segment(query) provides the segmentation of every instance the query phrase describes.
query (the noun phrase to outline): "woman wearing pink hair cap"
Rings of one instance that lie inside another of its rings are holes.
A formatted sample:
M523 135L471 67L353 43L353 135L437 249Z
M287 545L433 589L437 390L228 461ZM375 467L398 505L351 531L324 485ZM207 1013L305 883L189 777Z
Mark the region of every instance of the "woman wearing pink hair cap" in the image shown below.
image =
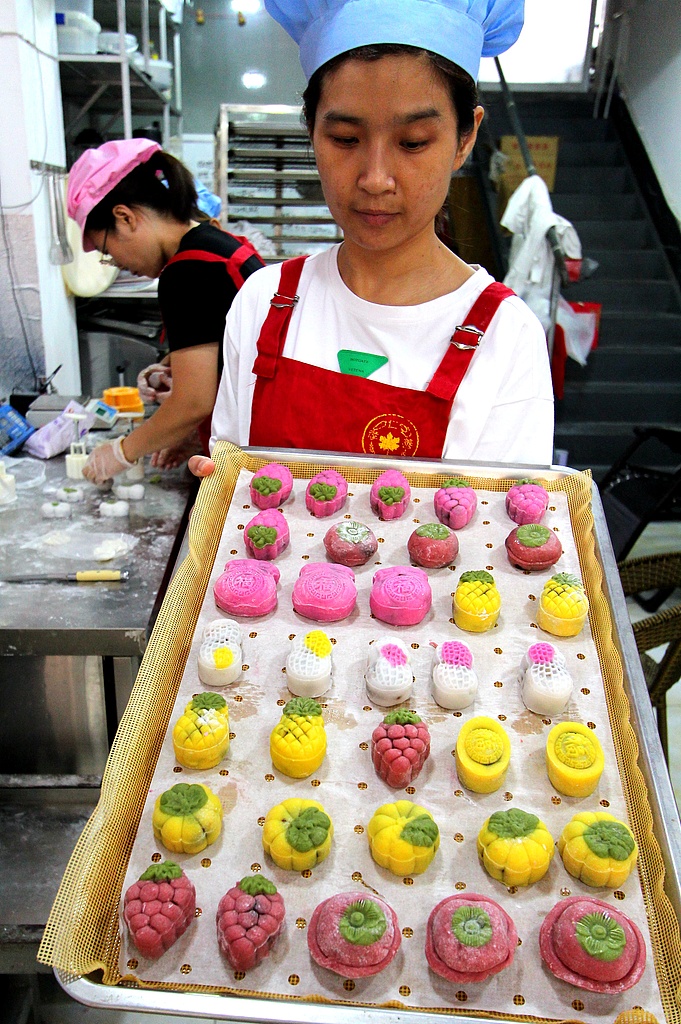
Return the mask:
M194 180L184 165L147 138L109 142L85 152L70 170L67 196L68 212L81 228L85 251L100 250L103 259L137 275L159 277L158 296L168 346L172 389L159 409L130 435L94 449L84 469L84 476L98 484L129 468L145 454L156 453L157 465L169 467L181 461L182 443L211 416L222 368L222 345L226 314L242 282L263 263L251 244L212 225L199 211Z
M553 443L553 400L546 339L539 321L520 299L479 267L467 265L438 239L434 221L447 198L451 178L471 153L482 117L475 86L481 55L499 55L516 41L523 22L523 0L264 0L268 11L299 44L301 63L308 79L303 110L328 207L344 234L343 242L322 252L268 267L246 283L226 317L225 367L213 416L213 440L224 437L238 444L436 458L551 464ZM189 463L198 476L212 472L212 461L198 458Z

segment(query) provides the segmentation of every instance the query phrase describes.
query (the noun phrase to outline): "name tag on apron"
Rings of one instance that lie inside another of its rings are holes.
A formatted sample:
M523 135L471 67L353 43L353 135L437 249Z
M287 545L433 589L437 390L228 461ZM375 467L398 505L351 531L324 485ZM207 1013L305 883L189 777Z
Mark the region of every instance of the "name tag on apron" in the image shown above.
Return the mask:
M340 350L337 355L340 370L342 374L351 375L359 377L367 378L373 373L388 362L388 357L384 357L369 353L350 350Z

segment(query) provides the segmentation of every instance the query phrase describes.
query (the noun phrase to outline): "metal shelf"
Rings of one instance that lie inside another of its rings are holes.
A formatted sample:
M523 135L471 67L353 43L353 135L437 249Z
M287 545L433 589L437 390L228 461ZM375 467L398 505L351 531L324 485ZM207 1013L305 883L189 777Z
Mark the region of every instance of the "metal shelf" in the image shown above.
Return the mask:
M108 115L108 121L101 131L106 132L121 116L123 123L123 137L132 138L132 115L162 114L163 123L163 144L167 148L170 138L170 116L181 117L180 34L176 31L172 34L172 62L174 70L173 101L172 106L167 94L161 91L142 67L137 67L125 52L110 54L59 54L61 87L64 99L78 106L71 114L66 130L67 137L81 125L87 113ZM122 40L127 32L127 5L132 3L141 21L140 48L148 66L150 55L150 0L111 0L107 7L111 7L114 25L98 11L104 29L113 28ZM168 60L168 47L167 12L161 1L157 0L159 55L164 62ZM181 135L181 123L177 129Z
M325 203L312 149L305 129L300 125L300 107L230 105L222 104L216 131L215 189L223 201L222 224L228 228L230 221L243 220L262 227L263 233L274 246L277 256L266 254L269 261L320 250L320 246L330 246L342 240L342 235ZM315 233L314 226L335 227L335 232ZM249 208L264 211L251 215Z
M60 54L59 61L62 93L65 98L75 101L83 105L71 122L75 125L89 109L95 108L98 113L113 114L122 109L121 84L121 65L125 61L129 67L131 105L137 114L162 113L168 101L144 73L118 55L100 54L96 55ZM179 117L181 112L170 104L170 113ZM66 132L71 126L67 125Z

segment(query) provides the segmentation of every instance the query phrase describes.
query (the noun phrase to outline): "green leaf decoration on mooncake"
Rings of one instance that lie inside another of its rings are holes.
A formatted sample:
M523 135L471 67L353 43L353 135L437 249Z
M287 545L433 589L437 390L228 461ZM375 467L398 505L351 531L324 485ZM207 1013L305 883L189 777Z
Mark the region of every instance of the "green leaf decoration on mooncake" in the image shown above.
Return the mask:
M326 483L318 482L313 484L309 488L309 493L314 500L323 501L330 501L337 495L337 487Z
M180 783L175 785L161 795L160 802L160 809L163 813L173 816L185 817L194 814L208 802L208 796L202 785Z
M401 833L400 838L414 846L425 847L429 847L433 846L437 839L439 834L439 829L435 821L428 815L420 815L407 821Z
M252 482L252 486L254 490L263 496L267 496L271 494L278 493L282 487L282 480L263 475L253 477Z
M324 812L312 807L308 807L301 812L297 818L293 819L286 830L286 840L297 852L306 852L319 847L326 841L331 824L330 818Z
M516 535L521 544L526 547L535 548L542 546L547 542L552 532L546 527L539 524L526 524L518 527Z
M401 725L412 724L419 724L422 720L417 713L407 709L398 709L388 713L384 716L383 723L389 725L397 724Z
M221 710L226 707L226 701L224 697L219 694L212 692L203 692L196 695L191 702L191 707L193 711L214 710Z
M338 536L343 540L350 543L361 543L368 539L370 535L370 531L368 527L363 524L353 520L345 521L337 525L335 529Z
M626 945L626 934L620 925L606 913L599 912L586 915L575 923L575 929L576 937L580 945L589 955L598 960L606 962L611 962L618 959L622 954Z
M475 905L465 905L458 908L452 917L451 926L453 934L465 946L476 948L482 947L492 939L493 929L489 916L482 908Z
M526 812L518 808L513 808L507 811L498 811L491 815L488 826L489 831L504 839L521 838L529 835L535 830L539 823L538 817L532 813Z
M318 702L312 698L304 697L294 697L284 706L282 716L320 717L322 714L322 709Z
M459 477L453 477L445 480L443 484L443 488L457 488L470 487L469 482L463 478Z
M635 846L634 839L626 825L618 821L600 820L588 826L583 834L583 838L591 851L601 858L611 858L618 861L625 861L633 853Z
M551 577L550 582L571 587L576 587L582 590L583 586L582 581L576 575L567 573L558 573Z
M182 873L182 869L174 862L170 861L164 861L163 863L151 864L140 877L138 881L149 881L157 882L169 881L181 877Z
M396 486L387 486L379 488L378 495L379 500L384 504L388 506L395 504L397 504L403 500L405 492L403 487Z
M438 523L428 523L417 528L415 532L417 536L430 539L445 540L449 537L451 532L449 528L442 524Z
M275 884L257 872L256 874L242 878L238 885L241 890L251 896L256 896L262 894L272 895L277 892L277 888Z
M344 939L354 945L368 946L379 940L385 932L387 927L387 921L381 906L369 899L355 901L347 906L338 921L338 928L341 935Z
M463 573L459 581L460 583L475 582L484 582L490 584L494 584L494 579L492 575L485 570L472 570Z
M259 549L269 546L275 543L277 539L277 529L274 527L268 527L261 525L256 525L247 529L247 535L253 546Z

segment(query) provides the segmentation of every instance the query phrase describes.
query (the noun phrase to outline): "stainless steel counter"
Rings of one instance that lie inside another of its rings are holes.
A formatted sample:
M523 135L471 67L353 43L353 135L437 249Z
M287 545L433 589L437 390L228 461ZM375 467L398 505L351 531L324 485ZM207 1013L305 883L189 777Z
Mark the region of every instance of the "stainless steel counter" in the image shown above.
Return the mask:
M97 509L104 496L97 488L85 484L85 501L73 504L73 516L66 520L45 520L39 510L44 501L54 500L57 488L74 482L66 480L63 456L47 461L44 486L20 491L16 503L0 510L0 574L23 572L70 572L84 568L130 567L130 580L126 583L68 584L56 583L20 584L0 583L0 655L83 655L138 656L143 653L164 578L183 517L192 484L185 468L153 476L148 471L144 500L130 503L130 516L124 519L101 518ZM133 552L103 563L87 556L101 534L125 534L136 541ZM45 543L57 535L64 537L63 544Z
M148 469L143 501L130 504L130 516L124 519L101 518L97 509L105 494L83 482L85 500L74 505L70 520L45 520L39 509L45 501L54 500L57 488L66 484L64 457L48 460L44 485L19 491L16 503L0 508L0 574L27 572L67 573L86 568L127 567L131 575L128 583L66 583L0 584L0 871L4 883L0 916L0 974L36 970L35 953L60 880L77 839L99 798L99 786L108 751L177 557L195 484L185 468L157 475ZM110 534L121 534L135 543L132 551L104 563L91 557L95 547Z

